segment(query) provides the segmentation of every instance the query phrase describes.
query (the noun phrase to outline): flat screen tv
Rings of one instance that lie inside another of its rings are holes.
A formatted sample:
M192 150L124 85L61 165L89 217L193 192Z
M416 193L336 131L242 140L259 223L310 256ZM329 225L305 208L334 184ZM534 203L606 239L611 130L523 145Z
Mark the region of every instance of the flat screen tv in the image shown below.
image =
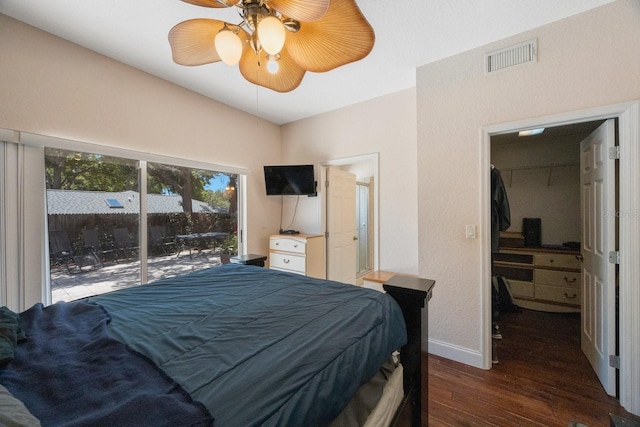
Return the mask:
M283 165L281 166L264 166L266 193L268 196L283 195L316 195L316 189L314 171L313 165Z

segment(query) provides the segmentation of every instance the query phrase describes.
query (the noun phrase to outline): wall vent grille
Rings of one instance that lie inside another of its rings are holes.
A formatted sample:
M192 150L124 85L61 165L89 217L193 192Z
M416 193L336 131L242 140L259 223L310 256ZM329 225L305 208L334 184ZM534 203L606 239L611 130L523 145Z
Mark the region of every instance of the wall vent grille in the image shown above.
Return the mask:
M537 62L537 38L529 41L485 54L485 73L488 74L512 68Z

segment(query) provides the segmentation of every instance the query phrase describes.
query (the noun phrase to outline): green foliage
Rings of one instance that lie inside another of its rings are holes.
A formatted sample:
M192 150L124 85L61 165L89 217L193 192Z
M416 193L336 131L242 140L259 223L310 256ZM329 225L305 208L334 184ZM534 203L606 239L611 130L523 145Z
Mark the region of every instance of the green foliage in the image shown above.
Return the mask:
M237 235L235 234L231 234L222 242L221 247L222 253L229 254L233 256L237 255L238 251L238 246Z
M219 207L228 210L230 205L230 202L224 191L220 190L213 191L211 190L204 190L204 198L201 200L210 205L215 207Z
M52 149L46 149L45 166L46 188L52 189L99 191L109 191L113 192L131 190L137 190L137 169L134 161L107 157L99 155L83 153L75 153L64 150Z
M65 150L47 148L45 158L46 185L48 189L54 189L119 192L129 190L139 191L137 162L133 160L116 158L94 154L72 152ZM230 210L233 201L235 207L235 199L231 202L229 193L221 190L213 191L206 187L212 179L225 174L218 172L193 169L186 167L176 166L154 163L147 163L147 193L152 194L176 194L182 196L184 212L192 212L192 200L198 200L203 201L213 206ZM235 175L229 175L229 181L235 189Z

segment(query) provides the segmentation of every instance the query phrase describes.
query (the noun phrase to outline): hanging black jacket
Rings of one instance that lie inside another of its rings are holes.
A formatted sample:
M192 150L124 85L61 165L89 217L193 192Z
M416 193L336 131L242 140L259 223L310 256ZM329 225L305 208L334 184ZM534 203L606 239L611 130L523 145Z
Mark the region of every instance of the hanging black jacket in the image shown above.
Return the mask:
M491 170L491 253L499 252L500 231L506 231L510 225L510 209L506 191L501 175L498 169L494 167Z

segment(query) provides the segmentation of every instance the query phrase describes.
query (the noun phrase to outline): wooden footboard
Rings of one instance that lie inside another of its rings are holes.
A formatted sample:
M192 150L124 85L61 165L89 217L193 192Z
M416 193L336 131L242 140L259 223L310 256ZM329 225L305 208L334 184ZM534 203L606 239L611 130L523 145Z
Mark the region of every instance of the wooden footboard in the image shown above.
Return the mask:
M382 286L398 303L402 310L407 329L408 343L400 350L400 357L404 370L404 387L405 397L396 414L393 424L397 423L405 406L410 404L410 412L411 426L418 427L422 425L422 413L421 408L422 386L427 384L427 380L422 381L421 358L421 338L423 326L427 331L426 315L424 324L422 320L422 309L427 307L427 303L430 299L436 281L414 277L395 275Z

